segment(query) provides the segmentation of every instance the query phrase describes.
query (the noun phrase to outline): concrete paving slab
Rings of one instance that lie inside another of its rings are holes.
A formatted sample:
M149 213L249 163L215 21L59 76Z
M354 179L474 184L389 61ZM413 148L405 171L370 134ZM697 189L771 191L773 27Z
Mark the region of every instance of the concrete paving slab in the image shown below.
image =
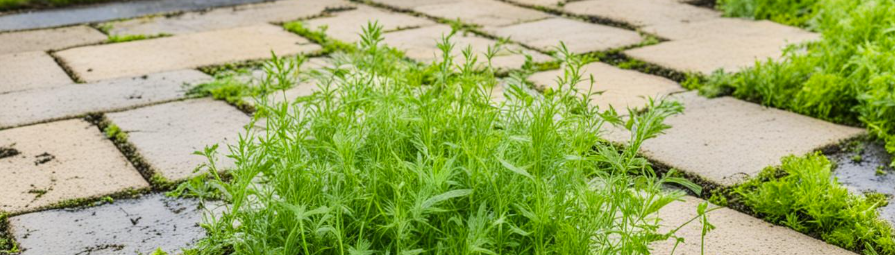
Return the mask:
M721 13L710 9L664 0L587 0L585 1L576 1L568 3L563 6L563 11L578 15L598 17L628 24L637 27L662 24L695 22L720 17Z
M0 147L15 150L15 155L0 158L0 176L4 176L5 184L0 186L0 211L17 214L36 210L68 200L88 198L94 198L128 190L147 188L148 184L110 141L93 125L83 120L77 119L4 130L0 131Z
M428 5L432 5L450 3L454 3L462 0L373 0L372 2L390 7L391 8L402 10L409 11L415 8Z
M788 26L765 20L759 21L737 18L716 18L696 22L686 23L668 23L648 26L641 28L641 31L652 34L671 40L688 40L704 38L721 37L730 37L747 38L757 37L773 39L795 43L800 43L804 41L821 39L819 35L794 27Z
M461 22L489 27L495 27L504 26L547 18L552 16L550 14L497 1L465 0L461 0L456 2L433 5L426 5L413 8L414 11L439 18L450 20L455 20L459 19Z
M22 255L36 254L149 254L159 249L170 254L178 254L182 248L187 248L205 235L205 230L198 225L203 219L203 215L210 215L204 209L200 209L198 201L191 199L168 198L161 194L151 194L135 199L125 199L117 200L113 203L89 208L70 210L52 210L16 216L9 219L11 232L22 249Z
M206 146L218 145L219 160L218 167L223 170L234 166L232 159L225 157L229 151L227 145L238 143L238 136L251 121L251 117L224 102L210 99L198 99L157 105L123 112L108 114L107 118L128 135L128 142L134 145L138 154L143 158L153 171L170 181L180 181L196 175L193 171L201 164L208 162L204 156L192 155L196 151L203 151Z
M606 110L610 105L619 110L623 110L627 108L641 109L647 105L647 97L657 98L685 90L675 82L665 78L642 73L635 71L622 69L603 63L595 62L583 66L581 72L583 78L588 79L592 75L594 79L593 89L589 80L583 81L575 86L582 94L590 90L594 92L603 91L600 95L591 96L592 103ZM557 89L556 78L563 75L563 70L551 70L553 71L540 72L529 76L529 80L534 83L536 87Z
M87 26L73 26L71 27L26 31L18 32L0 33L0 55L15 53L34 51L41 51L58 50L72 47L105 42L108 36L95 29Z
M165 71L194 68L204 66L251 60L266 59L270 57L272 51L281 56L315 52L321 48L307 40L273 25L267 24L230 29L123 43L84 47L57 52L56 55L83 81L93 81L123 77L135 76Z
M0 94L0 114L0 128L5 128L79 116L89 113L121 110L151 104L175 100L184 97L187 83L194 85L202 82L212 80L210 76L195 70L181 70L137 77L117 79L85 84L69 84L10 93Z
M226 29L268 23L279 23L318 16L328 9L347 8L352 8L353 5L346 1L340 0L283 0L279 1L231 7L219 8L203 12L189 12L172 16L154 16L121 21L104 23L112 28L108 32L114 35L145 35L168 34L176 35Z
M540 7L559 10L563 4L564 5L571 0L508 0L506 1L523 6Z
M524 23L497 28L485 28L488 33L499 37L506 38L524 45L544 51L555 51L562 41L572 53L585 53L620 48L638 44L641 40L640 35L636 32L619 28L596 24L564 18L551 18L542 20Z
M309 28L314 29L325 27L327 36L345 42L355 42L360 40L360 36L369 22L376 22L383 27L383 32L434 25L436 23L428 19L409 15L381 10L376 8L359 6L356 10L341 12L335 14L334 16L318 18L305 21L305 25Z
M0 55L0 76L2 80L0 83L0 94L16 91L73 83L73 82L65 72L55 61L52 57L41 51L28 52Z

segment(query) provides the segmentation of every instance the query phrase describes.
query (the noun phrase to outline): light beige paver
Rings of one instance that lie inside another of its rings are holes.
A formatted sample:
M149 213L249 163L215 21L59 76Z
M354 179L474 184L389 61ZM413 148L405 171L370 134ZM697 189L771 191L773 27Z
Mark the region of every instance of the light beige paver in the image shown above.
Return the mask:
M183 180L196 174L192 173L200 164L208 162L205 157L192 154L196 151L203 151L206 146L219 145L218 169L223 170L234 166L232 159L225 157L229 151L226 145L237 143L239 134L244 131L244 126L249 124L251 119L248 115L223 102L209 99L198 99L157 105L123 112L108 114L107 118L128 135L128 142L134 145L138 154L147 162L153 171L170 181Z
M565 4L563 10L566 12L578 15L593 16L608 19L619 22L623 22L638 27L643 26L674 23L682 23L693 22L715 18L720 16L720 13L709 9L665 0L588 0L584 1L577 1Z
M212 80L209 76L194 70L182 70L135 77L104 81L87 84L70 84L9 93L0 95L0 115L0 128L4 128L58 119L73 117L93 112L102 112L120 110L150 104L174 100L185 96L185 84L196 84L203 81Z
M405 51L407 57L422 62L431 62L441 59L441 52L436 45L441 42L442 36L446 36L451 33L451 27L444 25L437 25L422 28L399 31L385 34L384 43L388 45ZM461 32L457 32L450 40L455 44L453 52L455 64L461 64L465 62L461 51L470 46L477 55L478 63L487 63L484 54L490 46L496 45L496 41ZM492 61L493 67L501 69L510 69L519 68L525 61L525 56L516 52L531 55L535 62L550 61L551 57L514 45L504 45Z
M165 71L193 68L203 66L250 60L265 59L270 57L272 51L279 55L290 55L313 52L319 50L320 46L311 43L306 39L286 31L277 26L265 24L231 29L115 44L85 47L66 50L56 53L81 80L89 81L134 76Z
M46 29L18 32L0 33L0 55L23 52L34 51L39 51L58 50L71 47L104 42L108 37L97 30L87 26L74 26L51 29Z
M702 21L687 23L670 23L648 26L641 28L642 31L649 33L671 40L691 40L707 38L709 39L717 37L731 37L746 38L757 37L766 38L778 41L787 41L790 43L799 43L810 40L815 40L819 39L819 35L794 27L783 25L767 20L759 21L736 18L717 18Z
M383 27L383 32L434 25L436 23L427 19L404 14L385 11L376 8L359 6L356 10L340 12L331 17L318 18L305 21L305 24L308 28L315 29L325 26L327 36L346 42L352 42L359 41L361 35L368 22L376 22Z
M685 90L676 83L667 79L630 70L625 70L603 63L595 62L583 66L581 72L583 78L588 80L579 83L575 86L582 94L591 89L590 76L594 76L593 92L603 91L603 94L591 96L592 103L606 110L610 105L617 109L625 109L629 107L634 109L643 108L647 103L647 97L657 98ZM563 75L563 70L554 70L534 74L529 76L529 80L539 87L556 89L558 85L556 81L557 77Z
M572 53L583 53L613 49L638 44L641 40L640 35L633 31L612 27L563 18L551 18L538 21L523 23L504 27L485 29L491 34L511 40L530 47L545 51L553 51L563 42Z
M387 6L391 8L408 11L412 10L414 8L422 6L439 4L452 3L462 1L460 0L373 0L373 2L379 4Z
M130 35L183 34L219 30L273 22L277 23L313 17L322 14L327 8L350 8L351 4L342 0L286 0L280 1L214 9L206 12L190 12L170 17L162 16L157 16L105 23L111 27L110 34L119 35Z
M700 96L695 92L687 92L674 95L675 100L681 102L685 108L684 113L670 117L664 123L672 126L665 133L644 143L640 153L656 162L703 178L711 182L724 186L735 185L760 173L765 167L779 165L782 157L790 155L801 155L838 144L844 140L854 138L865 134L864 129L839 125L781 110L770 108L728 97L709 99ZM605 134L606 139L620 143L628 141L624 131Z
M705 254L729 254L752 255L777 254L804 255L829 254L853 255L854 253L832 245L782 226L777 226L745 214L727 208L723 208L708 213L709 223L717 227L705 236ZM696 220L680 229L676 234L686 240L674 248L675 240L669 240L653 243L650 248L653 254L670 254L673 249L675 254L701 254L701 241L702 225L700 221ZM659 232L665 232L670 231L697 216L696 208L703 200L688 196L682 201L673 202L660 210L659 215L662 220Z
M534 6L547 8L552 9L561 9L561 5L566 4L569 0L508 0L506 1L525 6Z
M420 6L413 9L413 10L427 15L449 20L455 20L459 19L461 22L489 27L505 26L523 22L539 20L553 16L543 12L516 6L510 4L497 1L467 0L462 0L456 2L441 4Z
M69 120L5 130L0 131L0 147L15 149L20 154L0 159L0 175L5 179L4 184L0 186L0 211L15 213L32 211L67 200L83 198L93 198L131 189L147 188L148 184L134 168L115 147L96 127L83 120Z
M0 55L0 94L5 93L36 88L52 86L60 84L72 83L72 81L61 67L58 66L54 59L45 53L40 51L27 52Z

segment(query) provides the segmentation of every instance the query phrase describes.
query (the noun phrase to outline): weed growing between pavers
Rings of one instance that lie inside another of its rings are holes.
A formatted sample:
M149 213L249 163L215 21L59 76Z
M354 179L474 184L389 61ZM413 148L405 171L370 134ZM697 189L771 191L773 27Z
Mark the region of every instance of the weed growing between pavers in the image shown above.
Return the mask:
M0 212L0 255L13 254L19 252L18 245L11 237L10 233L8 231L8 214L4 213L5 212Z
M140 34L134 35L109 35L106 43L118 43L134 41L144 40L171 36L171 34L159 33L161 34L149 35Z
M724 12L727 16L751 18L758 20L771 20L783 24L794 26L808 26L809 22L818 11L818 3L823 0L718 0L716 7Z
M473 253L538 254L646 254L651 242L669 239L679 241L673 232L659 232L656 211L684 195L680 192L662 192L662 184L683 182L678 178L657 179L649 163L635 153L643 142L669 128L661 121L683 109L677 103L653 100L647 112L635 112L628 118L590 106L587 97L571 90L580 80L581 61L567 53L567 71L557 92L542 96L530 94L518 83L510 82L508 100L502 103L491 102L490 88L499 84L490 68L483 72L474 72L477 62L470 50L463 50L469 62L453 63L451 44L439 44L445 54L435 66L434 81L422 84L415 74L431 68L407 61L380 45L380 29L366 29L358 51L334 60L348 68L319 80L319 92L296 100L295 104L268 104L265 97L258 98L266 112L266 131L247 130L229 156L236 159L231 181L219 180L213 158L207 168L228 205L219 217L205 223L209 234L191 252L201 254L256 254L274 251L285 254L469 254ZM604 125L618 125L634 132L625 150L606 145L598 134ZM289 75L281 70L273 70L270 76Z

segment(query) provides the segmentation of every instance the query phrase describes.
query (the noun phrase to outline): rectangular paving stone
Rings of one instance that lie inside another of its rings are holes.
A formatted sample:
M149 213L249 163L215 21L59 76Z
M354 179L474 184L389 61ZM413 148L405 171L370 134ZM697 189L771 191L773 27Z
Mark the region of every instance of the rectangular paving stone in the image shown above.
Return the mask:
M9 181L0 186L0 211L15 214L38 210L68 200L86 198L94 198L128 190L147 188L148 184L111 142L101 133L97 127L83 120L77 119L4 130L0 131L0 147L13 150L18 153L0 158L0 176Z
M355 42L360 40L360 36L369 22L376 22L383 27L383 32L434 25L436 23L430 20L405 14L390 12L370 7L359 6L356 10L340 12L330 17L325 17L307 20L305 24L308 28L317 29L325 26L327 36L345 42Z
M205 147L219 144L219 169L223 170L234 166L232 159L225 157L229 151L226 145L238 143L238 136L251 121L251 117L224 102L210 99L198 99L157 105L123 112L108 114L107 118L128 135L128 142L134 145L138 154L145 160L154 172L171 181L183 180L196 175L192 172L201 164L208 162L204 156L192 155L196 151L203 151Z
M278 1L232 7L219 8L203 12L189 12L173 16L156 16L106 23L106 25L111 26L109 33L115 35L142 35L169 34L176 35L225 29L267 23L279 23L321 15L327 8L348 8L352 4L341 0L282 0Z
M442 52L436 47L443 37L451 34L451 27L444 25L437 25L422 28L398 31L384 34L384 43L388 45L405 51L406 57L423 62L430 62L440 60ZM500 69L512 69L521 67L525 60L524 55L515 52L531 55L534 62L540 62L552 60L552 58L543 54L529 50L513 44L502 45L502 48L492 60L493 67ZM484 54L489 46L496 45L496 41L470 34L459 32L450 39L455 44L453 52L455 64L461 64L465 62L462 56L462 51L470 45L478 57L478 63L487 63Z
M71 83L73 82L61 67L56 63L54 59L45 53L40 51L26 52L0 55L0 76L3 80L0 84L0 94L16 91Z
M286 31L274 25L265 24L231 29L122 43L83 47L57 52L56 54L81 80L88 81L135 76L165 71L194 68L204 66L251 60L266 59L270 57L272 51L281 56L313 52L319 50L320 46L311 43L306 39Z
M664 123L672 126L665 133L644 143L640 151L644 156L662 165L680 170L703 178L710 182L724 186L731 186L758 175L765 167L779 165L782 157L790 155L802 155L824 148L837 145L844 140L854 138L865 134L864 129L839 125L790 112L766 107L728 97L709 99L701 97L695 92L687 92L674 95L674 99L682 103L685 108L684 113L670 117ZM625 132L614 132L606 134L605 138L618 143L626 142L628 137Z
M121 199L109 204L89 208L73 210L53 210L21 215L9 218L10 229L13 236L18 243L23 255L64 254L150 254L157 249L173 254L180 254L180 249L187 248L205 235L205 230L198 225L203 221L203 215L210 215L200 208L198 200L170 198L160 194L151 194L135 199Z
M372 0L372 2L390 7L391 8L402 10L409 11L417 7L429 5L441 4L450 3L454 3L462 0Z
M854 253L832 245L782 226L777 226L745 214L727 208L723 208L708 213L709 222L716 227L705 236L705 254L747 254L751 255L774 254L807 255L826 254L854 255ZM674 239L654 243L650 245L653 254L671 254L673 249L675 254L701 254L701 235L703 226L700 221L696 220L677 231L677 236L683 237L686 241L674 248ZM697 216L696 208L703 200L688 196L682 201L673 202L660 210L659 216L662 220L659 232L668 232Z
M628 24L637 27L662 24L675 23L682 23L693 22L720 17L720 13L714 10L666 0L588 0L584 1L576 1L568 3L563 6L563 11L578 15L598 17Z
M80 116L88 113L114 111L156 103L175 100L184 97L187 83L194 85L201 82L211 80L210 76L195 70L180 70L137 77L117 79L85 84L69 84L52 87L41 88L4 94L0 94L0 113L0 128L5 128L65 118Z
M561 9L561 5L563 5L571 0L507 0L509 2L524 6L541 7L551 9L557 9L555 10Z
M593 92L604 91L599 95L591 96L592 103L606 110L610 105L619 110L623 110L627 108L638 109L647 105L647 97L656 98L685 90L676 83L665 78L646 74L631 70L625 70L604 63L594 62L582 67L581 74L585 80L576 85L579 92L584 93L591 89L590 76L594 76ZM540 88L557 88L556 78L563 75L563 69L536 73L528 77L530 81ZM569 89L566 84L564 89Z
M467 0L461 0L455 2L440 4L419 6L413 9L413 11L436 17L453 21L459 19L461 22L489 27L501 26L505 26L523 22L539 20L553 16L552 15L542 12L497 1Z
M551 18L542 20L524 23L504 27L485 29L491 34L499 37L506 38L524 45L544 51L553 51L563 42L572 53L585 53L619 48L637 44L642 40L638 32L608 26L595 24L564 18Z
M18 32L0 33L0 55L14 53L33 51L39 51L58 50L66 48L103 42L107 39L106 35L93 28L84 25L68 27Z
M686 23L668 23L648 26L641 28L641 31L652 34L671 40L690 40L702 38L723 37L737 37L746 40L751 37L757 37L787 41L790 43L800 43L809 40L815 40L821 38L817 34L806 31L799 28L788 26L765 20L759 21L737 18L716 18L696 22Z

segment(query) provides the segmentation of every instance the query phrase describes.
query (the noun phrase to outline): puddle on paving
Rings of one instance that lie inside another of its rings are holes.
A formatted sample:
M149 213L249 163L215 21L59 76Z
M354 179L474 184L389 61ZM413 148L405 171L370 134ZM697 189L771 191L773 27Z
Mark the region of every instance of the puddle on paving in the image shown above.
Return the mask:
M833 173L840 183L845 186L851 191L857 193L862 193L873 192L885 194L889 197L889 205L880 209L881 216L895 226L895 171L889 165L891 161L891 157L886 151L883 144L879 142L864 142L863 144L855 146L847 146L852 148L828 155L829 159L833 161L837 166Z

